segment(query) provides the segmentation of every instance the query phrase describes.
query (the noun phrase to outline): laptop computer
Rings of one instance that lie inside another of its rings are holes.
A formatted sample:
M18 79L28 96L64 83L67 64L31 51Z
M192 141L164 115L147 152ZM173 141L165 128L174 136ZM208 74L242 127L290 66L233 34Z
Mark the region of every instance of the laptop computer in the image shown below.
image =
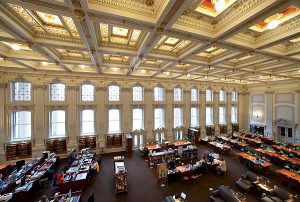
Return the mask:
M181 201L184 201L186 198L186 194L183 192L182 191L180 198Z

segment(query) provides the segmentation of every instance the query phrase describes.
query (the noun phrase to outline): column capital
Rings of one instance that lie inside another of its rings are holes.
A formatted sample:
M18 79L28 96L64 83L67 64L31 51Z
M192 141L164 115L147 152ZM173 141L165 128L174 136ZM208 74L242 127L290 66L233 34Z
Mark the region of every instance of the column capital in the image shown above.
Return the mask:
M273 96L274 92L275 91L265 91L265 94L269 95L267 94L272 94Z

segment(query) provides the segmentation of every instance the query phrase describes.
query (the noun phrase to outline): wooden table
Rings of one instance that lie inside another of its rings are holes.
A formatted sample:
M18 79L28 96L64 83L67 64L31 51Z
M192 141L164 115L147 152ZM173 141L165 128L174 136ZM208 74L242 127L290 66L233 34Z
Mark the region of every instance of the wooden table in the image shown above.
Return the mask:
M251 155L246 153L241 152L237 154L240 158L247 160L254 164L254 165L258 167L255 168L253 168L259 172L262 170L262 172L267 173L269 173L270 172L269 167L273 165L273 164L267 161L262 162L257 160L257 157Z
M71 196L69 201L72 202L80 202L81 200L81 191L77 191L79 192L73 192L72 191ZM60 194L62 195L53 196L50 201L57 199L59 202L67 200L65 199L68 198L68 194Z
M228 155L230 155L231 149L231 147L227 145L222 144L217 142L209 142L208 144L212 146L214 148L221 153Z
M276 171L277 173L282 175L290 179L292 179L296 181L300 184L300 174L298 174L298 173L294 171L290 171L285 169L281 169Z
M177 147L181 146L185 146L190 145L193 143L189 141L176 141L172 143L170 143Z
M68 190L77 191L85 190L87 181L87 172L82 172L84 173L75 174L71 175L73 176L71 180L66 180L68 175L66 175L63 182L57 185L59 186L61 194L62 193L67 193L70 191Z

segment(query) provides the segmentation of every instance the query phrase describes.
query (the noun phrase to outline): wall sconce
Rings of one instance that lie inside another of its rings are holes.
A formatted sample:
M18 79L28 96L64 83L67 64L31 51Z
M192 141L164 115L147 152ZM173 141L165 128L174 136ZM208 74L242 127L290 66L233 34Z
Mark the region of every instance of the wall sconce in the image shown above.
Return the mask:
M262 117L262 113L260 112L254 112L253 114L257 119L261 117Z

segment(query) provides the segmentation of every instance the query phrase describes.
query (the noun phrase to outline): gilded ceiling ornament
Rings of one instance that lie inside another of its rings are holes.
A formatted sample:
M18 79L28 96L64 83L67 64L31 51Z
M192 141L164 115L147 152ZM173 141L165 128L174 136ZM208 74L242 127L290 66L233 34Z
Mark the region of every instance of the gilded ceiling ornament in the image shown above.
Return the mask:
M81 9L74 9L74 12L78 20L81 21L84 19L85 15L84 11Z
M164 28L160 27L159 26L156 30L156 34L159 35L160 35L164 32Z
M155 3L154 2L153 0L146 0L146 5L151 6Z

